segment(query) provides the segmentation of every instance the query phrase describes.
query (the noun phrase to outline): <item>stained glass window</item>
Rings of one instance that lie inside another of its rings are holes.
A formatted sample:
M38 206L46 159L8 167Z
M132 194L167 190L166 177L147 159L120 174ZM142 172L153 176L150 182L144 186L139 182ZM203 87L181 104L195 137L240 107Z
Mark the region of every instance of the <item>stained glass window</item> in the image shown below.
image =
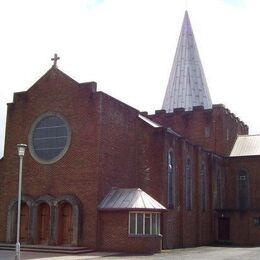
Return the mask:
M238 205L239 209L247 209L249 206L249 187L248 178L248 174L246 171L242 170L241 169L238 173Z
M168 208L173 208L174 206L174 176L174 165L172 152L169 152L168 155L168 167L167 171L168 177Z
M63 153L68 143L69 135L69 131L68 126L64 119L59 116L55 115L47 115L39 120L34 127L32 133L31 140L31 144L34 155L39 159L48 162L56 159L59 155Z
M185 207L187 210L191 210L192 204L192 188L191 165L191 160L189 159L188 158L186 162L185 173Z

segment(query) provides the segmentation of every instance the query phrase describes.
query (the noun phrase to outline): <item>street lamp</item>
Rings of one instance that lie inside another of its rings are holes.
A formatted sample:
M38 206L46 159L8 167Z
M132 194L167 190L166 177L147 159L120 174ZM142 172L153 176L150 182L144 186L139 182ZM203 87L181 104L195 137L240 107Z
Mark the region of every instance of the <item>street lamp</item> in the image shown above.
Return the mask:
M19 159L20 157L19 164L19 173L18 192L18 200L17 219L17 231L16 250L16 254L15 259L20 260L20 244L19 240L20 236L20 223L21 205L21 197L22 179L22 171L23 159L27 145L25 144L17 144L18 153Z

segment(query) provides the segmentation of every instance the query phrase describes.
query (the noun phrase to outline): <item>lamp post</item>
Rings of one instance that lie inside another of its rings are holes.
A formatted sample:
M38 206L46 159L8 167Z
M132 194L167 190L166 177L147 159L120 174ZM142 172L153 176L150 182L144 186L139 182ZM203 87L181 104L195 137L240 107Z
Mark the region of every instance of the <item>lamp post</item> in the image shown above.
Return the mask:
M25 144L17 144L18 154L20 160L19 161L19 173L18 192L18 199L17 218L17 230L16 249L16 254L15 259L20 260L20 244L19 240L20 236L20 223L21 205L21 197L22 179L22 173L23 159L27 145Z

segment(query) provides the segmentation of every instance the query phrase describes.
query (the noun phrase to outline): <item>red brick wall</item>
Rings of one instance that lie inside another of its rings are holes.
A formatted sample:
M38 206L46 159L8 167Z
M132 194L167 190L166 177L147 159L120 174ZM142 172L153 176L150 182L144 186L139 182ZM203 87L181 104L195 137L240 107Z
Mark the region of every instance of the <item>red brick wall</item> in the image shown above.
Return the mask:
M99 203L113 187L128 188L138 187L137 179L136 160L137 156L136 137L136 128L138 112L134 109L123 103L101 92L102 105L101 110L99 134L99 141L100 151L99 155L101 164L99 166Z
M233 245L246 246L259 246L260 244L260 227L255 225L254 220L255 217L260 217L260 210L251 211L251 210L238 211L238 210L224 210L221 214L222 214L226 217L229 218L230 224L230 240ZM216 229L218 228L217 223L216 221ZM220 217L219 213L218 217Z
M236 117L221 105L213 105L213 109L203 109L203 107L194 107L194 111L184 111L184 109L177 109L172 113L167 113L163 110L156 111L155 115L148 115L151 119L166 127L170 127L178 133L192 142L193 144L202 146L204 149L215 152L221 155L229 155L237 135L238 134L248 134L248 128L240 119ZM227 129L229 129L229 136L227 140ZM208 136L206 135L206 131L208 131Z
M18 167L18 159L16 147L16 143L28 143L28 137L32 123L42 114L49 111L59 113L66 119L72 131L70 147L63 157L55 163L48 165L40 164L33 159L27 149L24 161L23 194L28 194L35 198L47 194L56 197L67 194L72 194L79 198L82 204L82 237L79 244L95 248L98 242L96 238L98 229L97 222L97 206L112 187L130 188L143 186L146 190L153 191L151 195L155 195L158 200L161 196L161 191L157 189L158 181L161 182L162 178L159 174L162 166L161 159L155 151L159 148L162 154L161 141L162 130L156 131L138 118L138 111L115 99L101 92L95 92L94 84L79 84L58 70L51 70L28 91L15 94L13 103L8 105L5 147L5 156L3 162L7 162L1 174L1 186L2 198L0 218L1 229L0 241L5 241L7 216L7 209L11 200L15 198L17 193ZM150 180L144 180L143 171L147 162L140 160L139 152L146 150L150 172ZM147 136L148 143L152 144L147 151L144 147L146 142L141 136Z
M88 236L83 236L81 243L94 248L96 241L96 233L97 179L96 177L99 163L98 152L98 140L97 136L98 120L99 115L98 111L99 97L92 98L93 94L89 87L82 87L63 73L53 70L48 73L27 92L15 94L14 99L14 103L8 104L8 109L4 160L6 162L3 174L3 202L1 214L1 226L6 226L7 207L11 200L15 198L17 193L17 185L18 159L16 145L18 143L28 143L28 137L31 126L38 116L46 112L57 112L64 116L71 128L72 132L70 147L62 159L53 164L47 165L40 164L33 159L27 149L24 161L23 190L23 194L29 194L36 198L41 195L50 194L56 197L62 194L74 194L83 202L87 201L84 205L83 223L88 223L82 226L83 234L88 234ZM5 239L6 230L0 234L1 242Z
M181 230L180 229L180 215L178 210L173 210L171 209L164 213L163 212L161 233L163 234L163 245L162 243L163 249L166 249L182 247L180 245L179 239Z
M231 214L230 223L230 237L233 244L242 245L246 245L250 244L250 235L249 228L250 230L250 225L249 220L250 222L250 217L247 212L245 212L241 211L243 212L238 212Z
M138 236L128 235L128 221L129 212L106 212L104 211L99 213L100 215L100 242L98 248L100 250L116 251L120 251L140 253L145 253L160 252L162 243L162 238L160 235L154 236Z
M103 249L116 250L159 250L162 237L128 237L128 213L101 212L98 218L97 206L113 187L126 188L140 188L167 207L168 202L167 193L167 155L170 150L174 153L175 183L174 208L163 214L162 221L163 248L203 245L213 241L214 237L213 208L216 209L217 191L216 182L218 169L221 170L223 208L231 208L236 206L236 172L241 167L249 170L251 184L250 190L252 207L257 208L260 202L259 183L259 157L225 159L205 150L211 150L221 154L228 154L238 133L247 133L247 127L222 106L215 106L209 110L204 110L198 107L192 112L178 110L173 113L158 112L150 117L166 127L170 127L183 135L183 138L170 132L165 128L153 127L138 117L138 111L119 101L101 92L95 92L95 83L79 84L61 72L55 69L50 71L28 91L15 94L13 103L8 105L8 109L4 158L0 162L0 194L1 198L0 209L0 242L5 241L7 216L7 209L10 201L16 197L17 191L18 168L17 143L27 143L31 125L42 114L48 112L57 112L64 116L71 128L72 132L70 147L63 157L55 163L46 166L35 161L27 149L24 162L23 192L36 198L47 193L55 197L67 194L73 194L82 202L82 235L81 244L93 248L99 247ZM192 210L186 210L184 189L185 163L188 156L191 160L192 170ZM206 173L206 211L201 210L201 199L200 164L205 161ZM210 137L205 138L205 127L209 128ZM252 229L252 233L258 234L258 230ZM227 127L230 135L227 141ZM127 242L127 249L123 242Z
M162 201L165 206L167 206L167 152L171 150L174 156L175 185L174 202L174 207L163 214L163 226L162 230L163 238L163 248L169 248L186 247L200 245L210 244L214 239L213 233L212 210L213 205L212 200L213 199L212 192L212 173L216 167L215 165L219 163L218 158L209 153L204 151L201 147L193 145L183 139L171 134L167 134L165 142L165 151L164 168L161 174L165 176L163 183L164 197ZM191 160L192 171L192 207L190 211L185 208L185 195L184 191L185 183L185 163L188 156ZM203 161L205 165L206 183L206 203L205 212L202 208L201 203L201 165Z
M164 144L165 137L165 133L164 129L160 128L154 128L141 121L138 122L137 141L136 159L137 169L137 185L151 196L165 205L166 189L158 189L158 187L165 187L164 184L166 175L165 172L165 156L166 156Z
M157 128L153 129L144 125L143 128L145 130L139 132L140 141L138 147L140 148L138 153L140 165L139 169L139 187L141 188L163 204L164 206L168 207L167 176L167 156L169 151L173 151L174 159L175 183L174 204L174 208L169 210L163 214L162 228L163 240L163 248L175 248L185 246L193 246L201 244L206 244L213 241L211 216L212 212L212 193L211 162L212 164L211 156L199 147L195 147L184 139L168 132L164 129ZM189 211L184 208L184 174L186 157L190 157L192 168L192 210ZM200 162L204 161L206 169L206 197L207 205L204 213L201 208L200 191L201 187L200 180Z
M213 238L212 219L212 184L211 165L212 167L211 155L199 148L198 151L198 167L197 169L198 173L196 178L198 181L196 190L198 203L197 218L197 226L196 224L197 230L198 235L197 242L198 245L207 245L213 241L214 237ZM202 188L201 177L201 164L204 163L205 167L205 180L206 184L205 191L205 209L202 208L202 201L201 192Z
M260 218L260 210L253 212L249 212L252 214L249 214L249 222L248 220L249 228L249 244L251 245L260 246L260 227L255 225L254 218Z
M233 209L237 208L237 174L239 170L247 170L249 179L249 184L250 208L255 209L259 209L260 201L260 191L259 187L260 183L260 177L259 173L260 165L260 156L250 156L246 157L241 157L231 158L227 159L227 184L226 184L229 188L226 192L227 203L226 208Z
M243 157L226 158L225 179L226 177L225 183L226 187L225 194L225 205L224 209L221 214L230 219L230 239L233 244L242 245L260 245L260 228L255 225L254 221L254 217L260 217L259 202L260 204L260 192L259 188L260 182L259 172L260 162L260 156L247 156ZM248 174L249 188L249 208L245 210L239 210L238 205L237 174L239 170L246 170Z

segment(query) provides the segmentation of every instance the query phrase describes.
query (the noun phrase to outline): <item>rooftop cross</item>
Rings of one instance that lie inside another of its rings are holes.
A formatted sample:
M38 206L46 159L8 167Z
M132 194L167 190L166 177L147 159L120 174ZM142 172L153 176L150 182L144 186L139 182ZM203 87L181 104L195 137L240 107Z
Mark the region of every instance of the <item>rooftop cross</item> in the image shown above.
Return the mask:
M57 68L57 61L61 58L59 57L58 56L55 52L54 56L55 57L50 59L53 61L54 61L53 66L55 68Z

